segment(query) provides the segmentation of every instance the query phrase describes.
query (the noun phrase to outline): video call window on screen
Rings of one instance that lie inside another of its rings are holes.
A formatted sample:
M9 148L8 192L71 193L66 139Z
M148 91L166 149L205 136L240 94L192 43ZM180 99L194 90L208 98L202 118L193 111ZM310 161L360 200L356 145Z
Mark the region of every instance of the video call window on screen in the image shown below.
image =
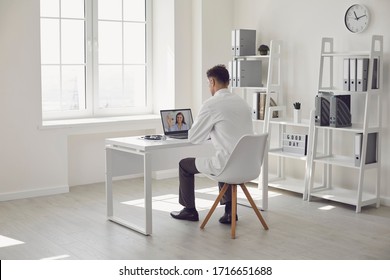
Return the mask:
M182 109L180 110L162 110L161 112L161 116L163 124L164 130L165 132L182 131L186 131L190 129L193 123L191 111L190 109Z

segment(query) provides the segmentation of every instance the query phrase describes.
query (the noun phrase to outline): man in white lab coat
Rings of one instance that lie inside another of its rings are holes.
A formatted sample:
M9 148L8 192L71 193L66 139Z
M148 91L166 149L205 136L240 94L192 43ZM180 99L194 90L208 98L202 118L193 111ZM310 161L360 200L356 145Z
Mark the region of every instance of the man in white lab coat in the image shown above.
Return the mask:
M194 174L201 173L208 174L219 175L236 144L241 137L246 134L253 134L253 129L251 115L251 109L245 100L228 90L229 80L229 73L224 65L217 65L207 71L207 77L210 91L212 96L204 102L196 119L193 125L189 131L189 141L195 144L211 139L217 153L208 157L186 158L180 161L179 166L179 203L185 207L180 211L175 211L171 212L171 216L177 219L193 221L198 221L199 217L195 205L194 178ZM229 187L221 202L225 207L225 214L218 220L222 223L227 224L231 224L231 192ZM219 182L220 190L224 182Z

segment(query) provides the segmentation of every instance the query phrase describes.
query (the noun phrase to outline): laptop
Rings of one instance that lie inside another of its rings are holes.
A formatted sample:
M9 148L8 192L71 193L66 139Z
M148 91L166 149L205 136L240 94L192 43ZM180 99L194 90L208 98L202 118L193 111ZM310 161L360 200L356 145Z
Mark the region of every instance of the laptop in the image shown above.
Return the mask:
M188 139L188 130L192 127L193 121L191 109L171 109L169 110L160 110L161 119L164 133L167 137L179 139Z

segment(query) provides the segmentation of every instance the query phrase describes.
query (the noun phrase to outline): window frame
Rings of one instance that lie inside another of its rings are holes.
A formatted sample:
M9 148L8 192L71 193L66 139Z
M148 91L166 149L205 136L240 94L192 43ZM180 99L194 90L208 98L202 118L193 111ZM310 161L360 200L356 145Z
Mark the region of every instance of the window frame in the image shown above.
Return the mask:
M42 121L56 120L79 119L124 116L132 116L152 113L152 23L152 0L145 0L145 23L146 27L145 30L146 34L145 39L145 88L145 106L120 108L99 108L99 99L98 84L99 84L98 73L98 0L84 0L85 6L85 13L84 17L85 25L84 49L85 53L85 109L61 111L44 111L42 106Z

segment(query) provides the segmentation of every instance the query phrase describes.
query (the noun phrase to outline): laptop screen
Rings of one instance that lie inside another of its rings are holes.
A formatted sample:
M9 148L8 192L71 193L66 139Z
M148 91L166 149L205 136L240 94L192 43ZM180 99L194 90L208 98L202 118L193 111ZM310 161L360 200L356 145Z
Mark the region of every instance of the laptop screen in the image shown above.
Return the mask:
M172 109L170 110L160 110L160 112L164 133L166 135L187 134L192 125L193 121L191 109Z

